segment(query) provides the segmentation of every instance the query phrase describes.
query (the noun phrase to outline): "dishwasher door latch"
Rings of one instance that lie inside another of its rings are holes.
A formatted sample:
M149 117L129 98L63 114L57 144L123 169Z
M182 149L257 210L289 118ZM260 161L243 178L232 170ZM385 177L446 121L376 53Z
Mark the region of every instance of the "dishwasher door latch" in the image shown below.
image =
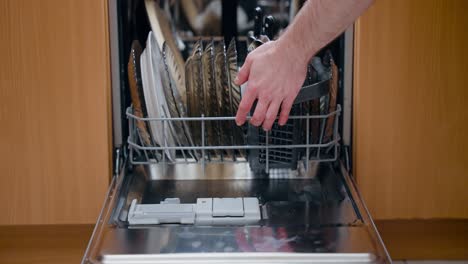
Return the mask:
M136 199L132 200L128 215L128 221L130 225L148 225L171 224L213 225L241 225L256 224L261 220L260 207L258 199L254 197L247 197L243 198L198 198L195 204L182 204L178 198L167 198L159 204L138 204Z

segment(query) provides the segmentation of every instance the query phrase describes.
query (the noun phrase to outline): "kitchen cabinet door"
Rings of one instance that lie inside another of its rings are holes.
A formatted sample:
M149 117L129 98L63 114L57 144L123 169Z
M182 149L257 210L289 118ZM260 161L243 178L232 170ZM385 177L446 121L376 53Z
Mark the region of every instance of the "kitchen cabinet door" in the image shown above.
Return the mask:
M109 53L107 17L107 1L103 0L1 0L0 5L0 31L2 35L0 43L1 60L0 67L0 209L0 224L44 224L95 223L110 179L110 155L111 151Z
M354 171L360 190L375 219L448 218L468 218L468 48L468 14L468 0L378 0L357 22L355 28L354 114Z

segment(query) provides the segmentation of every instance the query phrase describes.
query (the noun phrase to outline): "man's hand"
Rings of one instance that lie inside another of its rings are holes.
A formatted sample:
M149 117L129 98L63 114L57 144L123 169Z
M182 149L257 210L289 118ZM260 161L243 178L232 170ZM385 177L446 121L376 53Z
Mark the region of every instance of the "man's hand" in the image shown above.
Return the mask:
M256 49L248 55L244 64L240 70L236 80L236 84L240 85L248 81L246 90L243 95L236 117L237 126L245 123L247 114L249 113L255 100L258 100L252 117L250 123L255 126L262 126L265 131L270 130L281 107L281 112L279 118L279 124L283 125L287 122L292 105L304 81L307 70L307 58L298 56L296 51L286 46L278 40L268 42Z
M240 103L235 122L239 125L245 124L246 116L257 98L257 105L251 123L256 126L262 125L265 130L270 130L281 106L281 112L279 120L279 125L284 125L287 121L292 104L305 78L307 63L316 53L353 23L355 19L371 5L374 0L362 0L358 1L348 0L315 0L306 2L292 23L278 40L264 44L249 54L239 73L236 83L240 85L248 81L247 88Z

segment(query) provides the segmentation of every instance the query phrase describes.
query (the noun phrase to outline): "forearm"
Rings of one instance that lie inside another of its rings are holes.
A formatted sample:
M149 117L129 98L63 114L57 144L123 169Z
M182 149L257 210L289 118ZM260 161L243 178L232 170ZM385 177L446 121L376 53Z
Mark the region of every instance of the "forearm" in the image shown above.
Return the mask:
M312 56L340 34L350 25L372 4L373 0L308 0L305 4L292 23L278 41L281 48L288 51L298 62L307 63Z

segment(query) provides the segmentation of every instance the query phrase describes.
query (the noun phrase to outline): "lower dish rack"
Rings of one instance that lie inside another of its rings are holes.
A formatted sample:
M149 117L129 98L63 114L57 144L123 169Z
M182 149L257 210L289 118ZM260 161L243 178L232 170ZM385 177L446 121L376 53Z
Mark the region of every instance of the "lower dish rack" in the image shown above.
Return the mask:
M129 135L128 140L130 163L134 165L143 164L198 164L204 169L207 164L214 163L248 163L251 170L257 173L269 174L273 172L278 173L304 169L308 172L309 161L322 162L329 162L336 161L338 157L340 136L338 130L339 118L341 111L341 106L337 105L336 110L327 114L315 115L306 114L298 115L293 112L287 124L280 129L276 121L272 131L267 132L260 128L247 124L242 128L244 141L244 145L234 145L224 141L219 145L209 144L208 135L205 128L208 123L219 126L230 126L235 123L235 117L194 117L172 118L141 118L133 114L133 108L129 107L126 112L129 123ZM201 142L201 145L183 145L175 140L168 140L170 133L170 127L176 122L198 122L201 129L200 134L201 139L192 142ZM144 122L148 128L152 122L159 122L163 130L157 132L162 134L164 144L156 144L153 140L150 145L142 145L141 135L137 123ZM312 127L313 123L320 126L319 134L313 133ZM331 135L325 136L327 128L332 123ZM175 152L174 158L170 159L166 153ZM171 141L176 143L170 145Z

